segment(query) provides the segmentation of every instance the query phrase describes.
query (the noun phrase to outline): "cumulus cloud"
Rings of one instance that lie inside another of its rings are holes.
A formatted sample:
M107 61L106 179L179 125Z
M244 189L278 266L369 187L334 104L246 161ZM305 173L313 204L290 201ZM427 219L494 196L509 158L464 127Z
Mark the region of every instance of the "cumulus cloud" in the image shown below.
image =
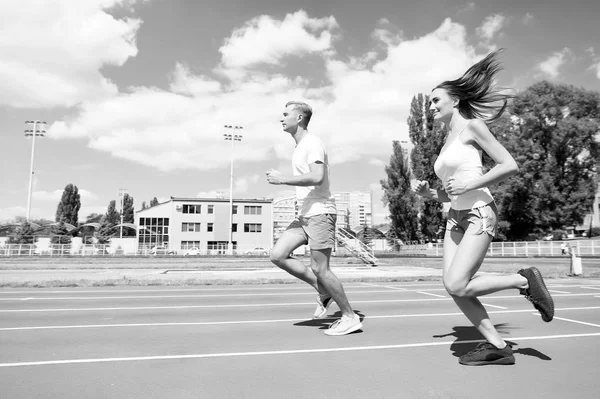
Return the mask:
M501 30L504 26L506 22L506 17L501 14L495 14L489 16L483 21L482 25L476 28L476 33L484 42L488 42L494 38Z
M134 4L136 0L63 0L59 2L32 0L0 2L0 52L3 56L0 60L0 104L16 108L34 108L71 107L85 100L97 100L109 98L117 94L118 87L102 75L99 69L105 65L123 65L128 58L137 55L135 36L140 26L140 20L131 18L116 19L106 11L118 5Z
M176 63L170 75L170 88L134 87L107 98L88 100L80 105L76 114L54 123L48 130L48 137L59 139L86 138L91 148L160 170L193 169L207 170L226 166L230 163L231 142L223 140L224 125L243 125L243 141L233 143L236 162L258 162L267 159L288 159L291 153L289 136L281 130L279 123L284 104L291 99L304 100L313 106L315 112L309 129L322 137L329 149L332 163L340 163L363 158L368 160L389 153L392 140L408 140L406 122L412 97L420 92L428 92L441 81L458 77L471 65L482 57L468 42L468 34L464 26L447 19L435 30L420 37L405 39L399 30L383 20L374 29L372 38L382 50L346 58L336 55L334 38L339 38L337 23L333 17L311 18L302 10L278 20L265 16L255 18L236 30L220 49L222 57L214 77L196 73L183 62ZM318 79L287 74L282 67L289 57L301 57L307 55L317 55L322 71L317 74ZM259 40L267 40L268 46L259 45Z
M534 18L534 15L528 12L524 15L522 20L524 25L528 25L533 22Z
M51 191L42 191L44 190L36 191L32 192L32 198L36 200L43 201L56 201L57 203L61 200L64 189L59 189ZM96 195L89 191L84 189L77 189L80 195L80 199L82 202L86 200L93 200L98 199Z
M544 75L551 78L555 78L558 77L560 73L559 70L567 61L567 59L571 52L569 48L566 47L561 50L554 53L548 58L542 62L538 64L536 68Z
M595 72L598 79L600 79L600 56L597 56L593 47L591 47L585 50L588 54L589 54L593 61L592 65L588 68Z

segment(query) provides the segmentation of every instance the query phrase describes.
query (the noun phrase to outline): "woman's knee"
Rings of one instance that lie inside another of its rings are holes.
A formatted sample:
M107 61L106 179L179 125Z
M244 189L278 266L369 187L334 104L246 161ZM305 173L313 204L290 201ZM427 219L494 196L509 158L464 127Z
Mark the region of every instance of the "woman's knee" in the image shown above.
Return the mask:
M451 296L458 297L465 297L469 296L467 289L467 285L463 281L447 277L444 277L443 281L445 289Z

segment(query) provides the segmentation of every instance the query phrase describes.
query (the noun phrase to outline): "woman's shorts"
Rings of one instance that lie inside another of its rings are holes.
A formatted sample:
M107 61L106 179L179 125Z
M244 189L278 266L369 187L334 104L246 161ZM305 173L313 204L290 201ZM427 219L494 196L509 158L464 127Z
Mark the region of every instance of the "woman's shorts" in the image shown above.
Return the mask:
M462 210L455 210L450 207L446 228L447 231L458 232L462 234L466 234L479 235L483 233L486 233L495 238L497 232L498 218L497 219L498 211L495 203L492 202L488 204L477 208Z

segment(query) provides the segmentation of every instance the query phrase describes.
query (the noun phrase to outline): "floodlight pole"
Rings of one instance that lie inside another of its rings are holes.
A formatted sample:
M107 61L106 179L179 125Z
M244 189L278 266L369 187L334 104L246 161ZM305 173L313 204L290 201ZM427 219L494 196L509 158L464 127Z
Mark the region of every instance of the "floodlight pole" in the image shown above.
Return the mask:
M229 221L229 233L228 252L231 256L233 253L232 235L233 213L233 171L234 151L234 147L233 145L234 141L241 141L243 136L234 133L239 130L244 128L241 126L223 125L227 129L233 129L233 134L224 133L224 140L231 140L231 156L230 179L230 198Z
M119 196L121 196L121 202L120 229L120 238L122 238L123 232L123 226L124 216L123 212L124 212L123 206L124 208L124 196L127 189L123 188L120 188L119 191Z
M25 136L32 136L31 162L30 165L30 174L29 181L28 196L27 213L26 218L28 222L30 219L31 209L32 189L34 170L35 140L36 136L44 136L45 131L41 129L38 133L37 126L39 124L47 124L43 121L34 120L36 121L26 121L25 124L33 124L33 130L25 130Z

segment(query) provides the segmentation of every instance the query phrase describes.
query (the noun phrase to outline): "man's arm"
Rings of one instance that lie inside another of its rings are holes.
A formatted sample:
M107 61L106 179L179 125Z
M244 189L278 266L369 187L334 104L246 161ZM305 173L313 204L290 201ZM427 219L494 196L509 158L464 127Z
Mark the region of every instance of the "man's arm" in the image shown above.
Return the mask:
M279 171L273 170L267 172L267 180L270 184L279 185L302 186L314 186L322 184L325 176L326 170L325 164L319 161L309 164L309 171L310 172L295 176L283 175Z

